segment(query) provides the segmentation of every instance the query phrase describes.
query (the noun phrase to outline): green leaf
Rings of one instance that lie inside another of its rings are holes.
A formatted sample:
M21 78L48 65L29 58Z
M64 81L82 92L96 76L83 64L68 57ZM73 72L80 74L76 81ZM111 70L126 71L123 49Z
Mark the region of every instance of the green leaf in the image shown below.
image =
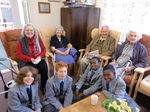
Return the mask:
M103 100L102 106L107 109L108 109L109 104L112 103L112 99L108 99L104 101Z

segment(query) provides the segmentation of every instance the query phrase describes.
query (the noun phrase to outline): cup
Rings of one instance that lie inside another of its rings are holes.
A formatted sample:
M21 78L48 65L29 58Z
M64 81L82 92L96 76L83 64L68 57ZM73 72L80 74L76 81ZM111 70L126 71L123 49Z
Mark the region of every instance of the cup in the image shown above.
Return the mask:
M97 105L98 101L98 96L96 95L91 95L91 104L93 105Z

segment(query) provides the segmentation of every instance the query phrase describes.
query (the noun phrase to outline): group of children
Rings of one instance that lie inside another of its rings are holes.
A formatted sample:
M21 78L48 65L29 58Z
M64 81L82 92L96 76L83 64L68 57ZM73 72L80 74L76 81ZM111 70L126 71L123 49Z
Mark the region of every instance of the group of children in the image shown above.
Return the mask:
M107 98L113 98L111 99L115 100L118 98L125 99L131 107L135 107L139 108L137 104L135 102L126 92L126 85L122 78L120 76L116 76L116 73L114 68L113 65L108 65L104 67L100 67L100 59L96 57L94 57L90 60L90 64L87 68L83 75L81 75L79 80L78 81L75 85L72 85L72 78L69 76L67 74L68 65L64 62L57 62L55 68L57 73L47 80L47 82L45 90L46 90L43 103L43 107L42 108L38 94L38 87L37 80L38 82L37 70L32 67L27 66L20 69L20 73L18 75L16 79L16 85L11 88L10 89L8 95L8 112L42 112L40 111L49 112L57 112L64 108L65 107L72 104L72 101L76 99L80 99L79 100L88 96L95 93L98 95L102 93L97 91L101 91ZM29 88L30 92L27 91Z

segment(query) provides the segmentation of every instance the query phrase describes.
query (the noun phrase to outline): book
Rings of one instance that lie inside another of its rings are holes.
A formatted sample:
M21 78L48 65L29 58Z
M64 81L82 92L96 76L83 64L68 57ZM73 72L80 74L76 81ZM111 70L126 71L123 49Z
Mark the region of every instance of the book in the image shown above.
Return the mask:
M86 58L90 59L98 55L99 55L99 50L95 50L90 52L89 53L89 54L85 56Z

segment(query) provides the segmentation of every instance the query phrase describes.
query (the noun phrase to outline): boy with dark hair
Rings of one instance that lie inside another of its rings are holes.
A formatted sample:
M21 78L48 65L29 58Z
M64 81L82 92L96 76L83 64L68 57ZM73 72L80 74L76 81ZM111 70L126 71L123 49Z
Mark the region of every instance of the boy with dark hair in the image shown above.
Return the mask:
M99 58L98 57L94 57L90 60L90 64L85 71L83 75L81 75L79 81L74 85L76 85L75 94L77 96L81 98L88 96L92 94L100 89L101 89L102 73L103 69L102 71L102 67L100 67L100 62L101 62Z
M117 100L117 98L124 99L125 99L129 106L131 107L135 107L139 109L140 109L138 105L136 103L126 92L126 85L124 81L120 76L116 76L116 72L114 66L112 65L108 65L104 67L103 70L103 76L104 78L102 82L102 93L108 98L110 98L114 100ZM99 93L95 93L99 96L100 92Z

